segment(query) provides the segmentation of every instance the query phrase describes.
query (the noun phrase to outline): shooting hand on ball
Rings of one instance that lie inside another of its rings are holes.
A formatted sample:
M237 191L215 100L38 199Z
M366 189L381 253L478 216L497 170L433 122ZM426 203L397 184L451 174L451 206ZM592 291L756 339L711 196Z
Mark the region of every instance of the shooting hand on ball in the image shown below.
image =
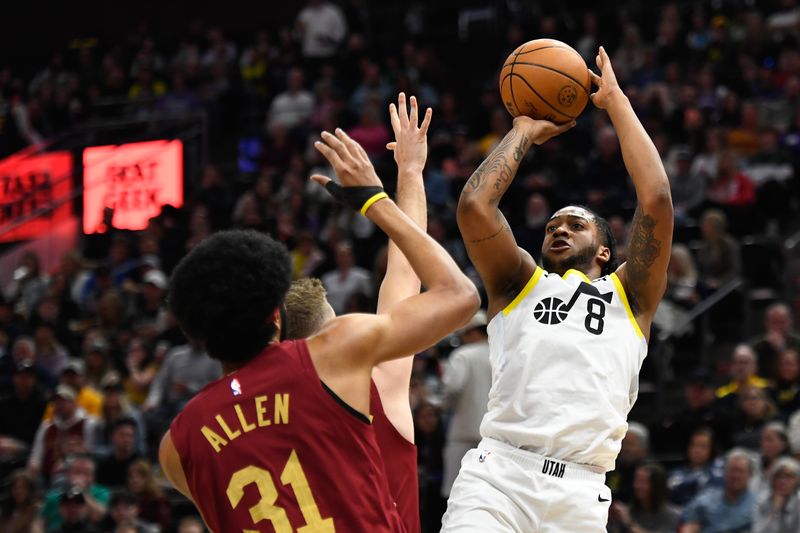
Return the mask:
M620 88L613 70L610 59L603 46L600 46L596 61L602 76L599 76L589 69L589 73L592 81L599 89L589 96L595 106L601 109L607 109L612 102L620 96L624 96Z
M559 125L547 120L538 120L525 116L519 116L514 119L513 128L521 131L530 138L533 144L540 145L554 137L563 133L575 126L576 122L574 121Z

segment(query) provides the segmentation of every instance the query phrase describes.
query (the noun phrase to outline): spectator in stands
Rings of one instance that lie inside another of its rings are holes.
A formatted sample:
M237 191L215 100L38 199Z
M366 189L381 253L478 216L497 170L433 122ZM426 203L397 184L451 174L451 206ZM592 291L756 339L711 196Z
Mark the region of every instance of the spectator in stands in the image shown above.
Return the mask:
M112 370L112 364L109 360L109 353L110 347L103 337L99 336L88 342L84 352L83 359L85 366L84 378L87 386L98 391L102 390L102 384Z
M347 302L352 294L360 292L369 297L374 293L371 275L364 269L355 265L352 247L349 243L340 243L336 249L336 269L323 275L321 280L327 292L328 300L337 315L345 313Z
M11 346L10 354L8 350L0 361L0 384L4 385L10 382L16 367L21 363L26 362L31 364L40 383L46 388L52 387L55 383L55 376L47 370L36 361L36 357L35 344L32 338L22 335L16 338ZM7 349L8 335L4 332L0 331L0 335L5 339Z
M693 259L689 250L685 245L679 244L675 244L672 249L671 257L669 265L667 294L666 298L684 308L690 308L699 302L699 296L697 292L698 276L697 270Z
M682 516L683 526L681 531L687 533L720 533L728 531L748 531L752 522L752 513L755 502L755 495L748 487L754 468L749 452L735 448L726 455L724 486L720 488L709 488L698 495L684 510Z
M341 43L346 36L347 28L346 20L341 10L336 4L322 0L309 0L306 7L299 12L295 24L295 29L301 41L301 48L304 58L311 60L331 59L336 53Z
M618 500L612 503L609 512L609 520L608 531L612 533L618 532L635 533L671 533L677 530L679 519L679 512L668 504L667 498L666 475L662 466L656 463L650 463L640 466L636 469L633 487L633 499L630 506Z
M764 376L772 379L776 377L778 355L787 348L791 348L800 351L800 334L793 328L793 319L790 307L786 303L778 302L767 307L764 316L764 333L752 339L750 343L758 355L758 364Z
M287 86L285 91L276 95L271 104L267 115L266 126L268 131L272 131L276 128L280 127L290 130L305 126L314 109L314 94L304 89L304 74L298 67L289 71L287 78Z
M91 510L87 502L86 494L78 487L73 487L63 491L59 497L58 510L60 521L60 527L51 531L58 533L100 533L101 530L97 521L91 519Z
M95 483L95 463L91 457L85 454L69 456L65 462L65 476L62 484L53 488L45 495L44 505L40 514L44 520L46 531L58 530L62 524L62 518L59 511L60 503L63 494L70 492L81 494L86 505L86 510L89 520L93 523L97 523L105 516L110 498L110 493L107 488Z
M71 453L86 453L90 448L94 440L96 424L96 419L90 416L76 404L76 394L73 388L66 385L59 385L56 389L53 402L53 421L43 421L37 431L28 464L29 468L48 482L61 466L65 457Z
M373 161L379 161L386 153L386 145L391 139L389 130L385 123L380 120L379 108L376 104L370 103L360 110L359 117L359 122L348 131L349 136L361 145Z
M108 261L112 282L115 287L121 287L124 281L130 278L133 274L138 266L137 261L131 257L131 242L130 238L123 234L117 234L112 237L109 250Z
M667 167L670 171L668 175L670 183L670 187L673 192L673 204L677 224L685 224L694 213L695 209L699 207L705 198L705 176L692 170L692 156L691 149L687 146L676 147L674 164Z
M800 412L800 352L795 348L787 348L781 352L778 357L776 378L768 390L771 401L775 404L779 411L780 417L787 422L794 412Z
M36 354L36 361L54 375L57 375L64 367L69 359L69 355L65 347L55 338L55 323L43 321L38 323L34 331L34 339Z
M351 113L358 116L365 107L372 105L382 109L384 105L391 97L392 93L392 87L385 80L381 74L380 66L373 62L367 62L361 66L362 81L352 92L349 103Z
M160 367L161 362L155 355L155 350L143 339L139 337L134 337L129 341L125 361L127 376L124 380L124 385L127 398L134 406L139 407L145 402L151 385ZM166 351L162 343L161 351L163 356Z
M232 42L226 40L224 33L220 27L211 27L207 32L208 47L201 59L201 64L205 69L210 70L216 65L220 64L228 66L236 61L237 49L236 45Z
M23 361L17 365L14 372L11 388L0 396L0 456L5 461L14 456L25 458L31 447L46 406L45 394L38 382L33 364L29 361Z
M167 530L171 523L171 512L169 503L163 495L153 473L153 469L150 463L144 459L139 459L130 465L128 472L127 487L131 494L135 495L138 511L138 516L147 521L160 525L163 531Z
M745 208L755 203L755 187L750 177L740 171L735 154L732 150L723 150L720 156L717 178L710 183L706 191L707 198L716 205L728 208ZM730 210L731 214L742 214L748 211L738 210Z
M69 360L60 377L59 384L68 386L77 392L76 399L77 406L91 416L96 417L100 415L103 401L102 394L85 383L85 365L82 359L75 358ZM47 407L43 420L51 420L55 402L51 402Z
M157 98L167 94L167 85L162 80L157 78L156 74L150 66L143 65L138 71L136 75L136 80L131 86L128 92L128 98L133 101L140 100L151 103Z
M665 449L671 451L678 452L686 449L689 443L690 437L697 430L705 426L710 426L713 430L716 443L720 449L726 449L730 447L731 430L731 421L730 414L716 404L712 378L705 370L695 370L686 380L683 386L686 408L673 417L667 418L663 426L666 433L662 439L667 441Z
M117 423L124 420L132 422L135 426L135 433L136 437L135 446L136 451L142 454L146 452L145 426L140 410L132 406L125 395L123 383L116 372L111 372L104 380L102 384L103 396L103 405L98 423L94 448L94 453L99 457L106 457L111 453L112 439L112 433Z
M14 304L14 311L26 319L30 317L38 303L47 292L47 282L41 271L41 263L37 254L29 251L22 255L19 266L15 269L12 281L5 288L4 294L6 299ZM60 368L51 369L56 375Z
M758 366L755 353L749 345L744 343L740 343L734 348L730 370L731 381L727 384L716 389L716 397L725 408L733 410L738 402L737 394L744 388L754 388L763 389L770 385L768 381L758 376Z
M296 245L291 252L292 270L292 276L294 280L303 278L312 277L316 269L321 265L325 258L325 255L319 247L316 242L313 235L310 231L303 231L297 234Z
M189 516L181 519L178 526L177 533L205 533L206 531L201 520L197 517Z
M777 411L773 404L768 400L765 389L753 386L742 387L738 395L739 406L733 421L733 441L734 445L755 451L759 449L762 428L777 415Z
M760 472L768 473L778 460L790 453L787 429L784 423L777 421L773 421L764 425L761 431L760 446ZM765 479L764 482L769 481Z
M209 230L213 231L226 227L229 222L230 214L233 204L227 182L220 169L217 165L209 164L204 167L200 183L200 187L195 194L196 205L192 215L198 219L204 216ZM165 280L158 278L150 278L159 285ZM205 212L198 208L205 208ZM203 230L199 226L197 230ZM201 222L197 219L196 223Z
M670 500L677 505L684 506L707 487L721 485L724 471L723 461L715 457L716 449L713 430L706 426L698 429L692 433L687 450L685 465L671 471L667 479Z
M207 384L219 378L222 374L220 362L210 358L200 344L191 343L170 349L152 384L143 408L148 435L156 439L152 444L154 450L158 445L158 440L166 430L171 421L180 409L198 392Z
M700 280L705 288L710 291L714 291L737 276L741 270L739 246L735 239L726 232L727 219L723 211L712 209L703 213L701 225L702 239L701 246L697 252L697 262L700 274Z
M552 213L549 203L546 197L539 193L533 193L528 198L526 205L526 210L524 224L518 226L514 228L514 233L520 247L528 251L536 258L540 257L543 240L545 233L544 228ZM454 257L460 266L467 264L464 258L458 258ZM617 251L619 253L621 244L617 241L618 246ZM463 242L459 238L459 242L463 249Z
M167 276L161 270L151 269L146 272L142 278L141 291L137 296L134 327L135 331L141 335L145 335L149 338L153 338L164 329L166 310L164 304L165 294L168 284Z
M97 480L101 484L113 489L126 486L129 466L140 457L137 447L137 425L132 419L123 418L115 421L110 431L110 453L105 457L99 460Z
M172 348L167 354L165 360L152 385L147 399L145 403L145 410L151 410L166 407L170 410L175 412L195 394L207 384L221 376L221 369L219 363L208 356L201 346L192 343Z
M752 532L757 533L779 533L800 531L800 477L800 463L795 459L788 457L778 459L768 473L768 488L760 494L754 511Z
M7 533L29 533L33 524L36 520L42 503L38 484L33 476L25 470L17 470L10 475L5 485L0 506L0 531Z
M633 198L632 190L628 183L628 175L623 162L619 142L615 132L610 126L605 126L598 129L595 141L596 149L590 156L585 172L586 199L588 206L599 212L610 213L618 212L624 204L629 203Z
M636 469L645 461L649 454L650 438L649 430L643 424L630 420L627 432L622 442L622 446L618 456L615 470L606 474L606 483L610 488L615 500L629 504L633 498L633 487Z
M105 351L101 349L100 343L95 343L95 339L85 345L86 357L96 351L98 365L94 365L87 361L87 381L89 376L88 370L93 370L91 384L98 385L98 375L102 379L102 362L107 362L108 351L117 347L127 334L127 327L125 313L125 303L123 292L117 289L109 289L103 293L97 302L95 310L96 328L99 338L106 342Z
M142 520L138 515L138 509L135 498L132 494L125 490L114 492L110 500L108 516L103 520L100 526L102 530L116 533L120 531L120 528L127 527L133 528L134 533L160 533L161 530L159 526Z
M492 382L492 375L489 357L489 348L486 330L487 320L486 311L480 310L459 333L462 345L450 353L443 371L442 408L449 411L449 420L444 451L444 477L442 483L442 497L448 498L454 481L459 471L462 459L467 451L478 446L481 439L479 428L481 421L487 410L488 395Z

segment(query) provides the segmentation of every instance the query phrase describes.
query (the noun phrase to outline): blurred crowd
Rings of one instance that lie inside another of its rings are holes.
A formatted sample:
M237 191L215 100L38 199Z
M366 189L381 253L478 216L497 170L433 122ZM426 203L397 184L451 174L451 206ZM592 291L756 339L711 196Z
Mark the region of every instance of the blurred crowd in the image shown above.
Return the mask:
M425 179L430 232L480 286L455 226L455 207L464 182L510 127L511 119L499 102L496 75L507 54L526 39L551 36L571 43L593 68L597 45L605 44L621 84L660 150L672 187L677 226L666 296L653 331L669 331L676 348L669 372L680 400L659 420L632 421L614 472L607 478L614 494L609 531L800 531L800 337L796 321L800 300L789 288L800 279L788 260L784 241L800 228L800 8L795 0L765 2L621 3L612 9L541 12L518 1L491 8L487 25L436 41L433 8L415 2L393 28L379 28L368 2L311 0L279 29L232 37L222 28L192 21L183 35L156 35L140 24L114 42L83 41L59 51L30 76L0 67L0 156L37 144L114 113L148 119L193 113L207 114L218 149L200 176L187 176L187 203L182 209L167 207L141 233L116 230L109 210L106 233L89 235L50 272L42 271L36 254L25 255L0 300L0 430L0 531L203 531L191 505L168 488L157 468L157 444L175 413L206 384L220 376L221 366L185 339L164 303L170 271L186 252L212 232L227 228L252 228L271 233L291 250L293 277L321 277L335 312L374 311L377 289L386 267L385 237L366 219L335 205L307 176L334 173L312 147L320 131L341 126L363 146L391 191L395 173L389 142L388 103L402 90L434 109ZM538 257L546 221L554 210L570 201L587 205L609 219L623 255L635 200L615 134L605 114L589 106L571 132L530 152L502 206L519 244ZM437 531L453 474L452 458L477 442L482 398L487 394L485 317L478 316L468 327L417 356L410 389L418 449L423 531ZM743 290L733 292L705 329L683 322L695 305L739 279L771 291L747 324L741 308L754 305ZM496 48L484 52L486 76L479 76L451 53L485 38ZM487 14L450 2L452 21ZM700 365L698 346L710 340L719 350Z

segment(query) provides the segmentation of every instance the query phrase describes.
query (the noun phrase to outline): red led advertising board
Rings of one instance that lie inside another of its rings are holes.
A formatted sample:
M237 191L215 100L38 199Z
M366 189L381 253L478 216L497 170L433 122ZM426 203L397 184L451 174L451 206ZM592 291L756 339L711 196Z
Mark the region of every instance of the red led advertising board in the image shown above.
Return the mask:
M57 225L72 218L72 207L71 203L73 162L71 152L65 151L35 155L19 154L0 160L0 242L9 242L36 238L48 232ZM32 215L55 204L59 205L54 209L43 213L39 216Z
M183 146L180 140L159 140L153 141L86 148L83 153L84 176L83 215L83 232L88 234L106 231L103 221L104 208L114 208L113 225L117 229L138 230L145 229L149 219L159 214L163 205L183 206Z

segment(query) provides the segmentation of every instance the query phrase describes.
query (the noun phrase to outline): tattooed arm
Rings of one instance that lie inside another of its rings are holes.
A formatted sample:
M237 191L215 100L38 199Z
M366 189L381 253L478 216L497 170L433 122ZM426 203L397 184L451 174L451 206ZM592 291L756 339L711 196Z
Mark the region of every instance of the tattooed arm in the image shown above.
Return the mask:
M572 127L574 123L559 126L547 121L539 121L524 117L514 119L513 127L470 178L462 191L457 210L457 221L470 258L481 276L489 296L489 315L493 316L511 302L523 287L535 270L535 263L530 255L518 247L510 228L498 205L518 170L520 163L532 144L540 144Z
M602 73L602 78L592 73L593 82L600 88L592 97L593 104L607 111L619 138L625 165L632 179L637 197L637 207L633 219L626 263L619 267L617 273L625 289L634 312L642 330L648 336L653 315L666 289L668 264L670 258L673 227L673 210L669 182L658 152L636 115L626 96L622 92L618 85L607 54L601 46L597 61Z

